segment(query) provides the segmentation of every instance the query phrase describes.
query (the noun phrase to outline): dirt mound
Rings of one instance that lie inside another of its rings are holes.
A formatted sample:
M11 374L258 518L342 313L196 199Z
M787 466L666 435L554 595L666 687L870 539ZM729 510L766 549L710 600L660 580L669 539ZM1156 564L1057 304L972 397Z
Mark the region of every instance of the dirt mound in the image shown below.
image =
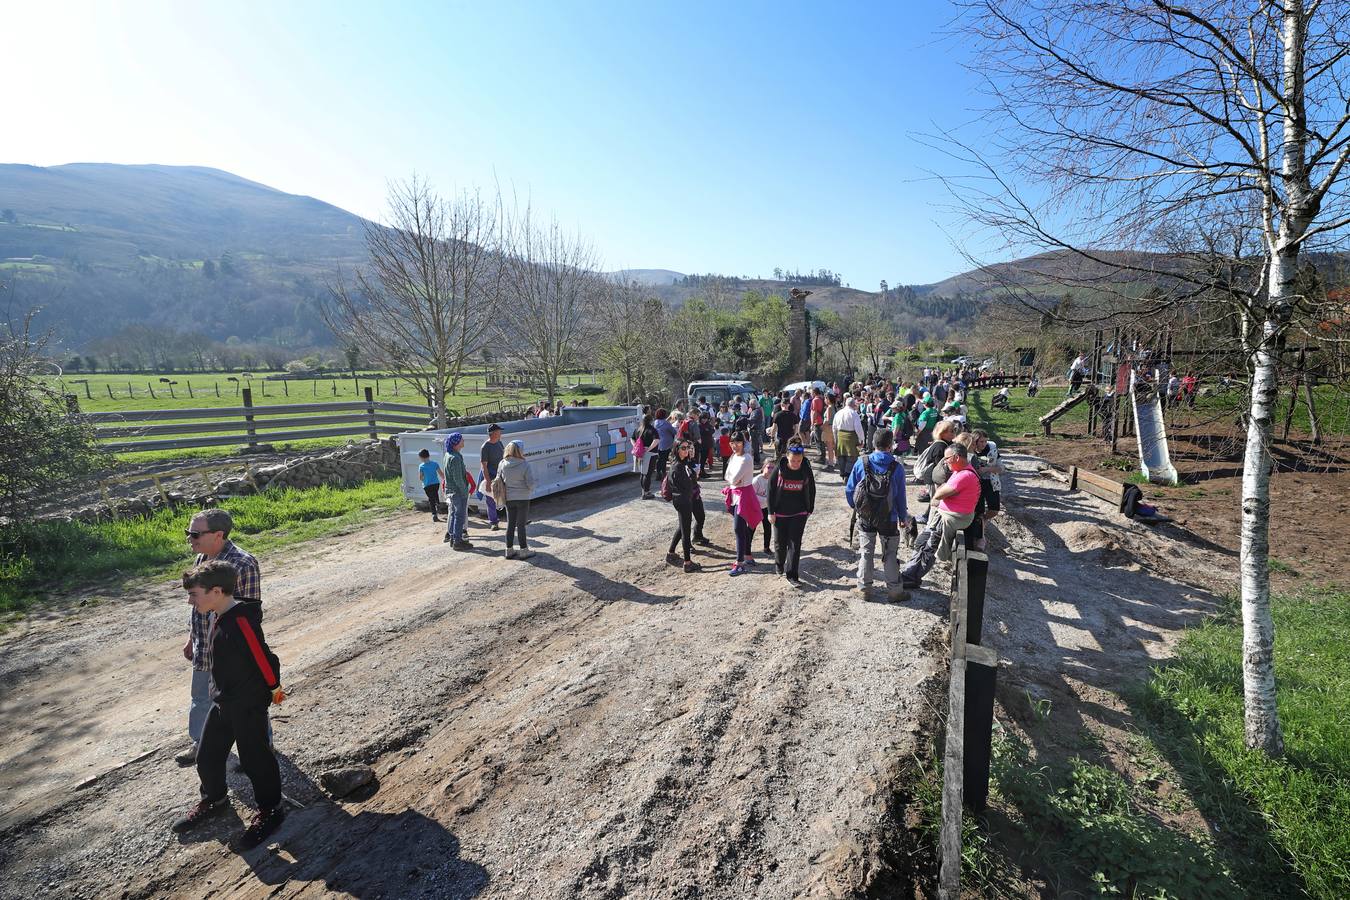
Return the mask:
M1123 533L1107 529L1090 522L1069 522L1055 529L1071 553L1085 556L1106 568L1137 568L1140 564L1138 545Z

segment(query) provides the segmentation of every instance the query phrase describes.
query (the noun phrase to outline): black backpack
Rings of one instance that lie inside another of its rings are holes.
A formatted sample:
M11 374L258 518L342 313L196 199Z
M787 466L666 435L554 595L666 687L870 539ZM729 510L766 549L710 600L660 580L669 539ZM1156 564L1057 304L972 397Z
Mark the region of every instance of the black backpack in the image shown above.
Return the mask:
M873 469L869 457L865 456L862 459L864 478L856 484L854 491L854 506L859 522L870 530L877 530L891 524L892 500L892 477L896 467L896 462L893 458L885 472Z

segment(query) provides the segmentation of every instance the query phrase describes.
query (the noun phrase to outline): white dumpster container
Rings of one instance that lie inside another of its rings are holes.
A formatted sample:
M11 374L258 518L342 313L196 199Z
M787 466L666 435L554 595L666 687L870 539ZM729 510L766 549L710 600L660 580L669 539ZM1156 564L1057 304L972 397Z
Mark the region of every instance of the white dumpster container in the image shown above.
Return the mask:
M632 440L640 424L641 410L635 406L565 407L561 416L498 422L502 429L501 441L521 440L536 483L531 499L630 471ZM456 430L464 435L461 451L468 471L475 480L480 480L480 449L487 440L487 424L457 428L400 433L396 438L400 451L403 491L407 499L425 506L425 495L418 470L420 449L430 450L432 460L443 461L445 436ZM482 502L471 495L469 504L476 509Z

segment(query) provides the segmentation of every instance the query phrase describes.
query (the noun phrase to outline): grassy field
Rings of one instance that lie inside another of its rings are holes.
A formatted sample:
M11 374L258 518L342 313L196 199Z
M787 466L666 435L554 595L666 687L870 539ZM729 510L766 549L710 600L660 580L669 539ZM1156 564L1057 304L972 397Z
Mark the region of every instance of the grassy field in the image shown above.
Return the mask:
M358 373L358 378L267 381L260 379L228 381L239 376L219 372L175 376L68 375L63 379L50 379L66 393L75 395L83 412L96 412L241 407L243 388L250 387L254 406L364 401L364 388L372 388L377 400L421 406L423 400L407 385L393 379ZM545 397L539 391L503 391L487 387L485 375L477 373L462 380L447 405L465 416L492 410L497 402L532 403ZM149 462L167 458L212 459L237 454L237 445L217 447L119 453L116 458L123 463ZM267 441L265 430L259 430L259 438L282 451L301 452L345 443L349 437L334 437L276 442ZM568 375L561 380L559 397L565 402L582 398L575 385L592 381L589 375ZM240 431L236 427L191 436L226 435ZM161 383L160 378L168 378L173 384Z
M1029 875L1067 894L1126 894L1132 885L1136 897L1309 897L1332 900L1350 896L1350 647L1341 638L1350 628L1350 592L1320 590L1274 597L1278 701L1288 752L1275 761L1244 747L1242 713L1241 620L1235 599L1224 614L1186 633L1173 661L1125 694L1133 717L1129 765L1147 776L1126 778L1088 731L1080 733L1081 753L1050 763L1037 758L1025 741L996 727L991 782L991 826L966 816L963 833L963 886L978 896L1023 896ZM930 763L917 788L925 838L935 853L940 823L941 767ZM1166 827L1157 812L1178 813L1193 805L1211 830ZM1053 727L1055 712L1045 709L1045 727Z
M93 524L46 522L13 525L0 532L0 622L54 597L66 596L87 584L104 588L125 578L162 572L167 576L192 559L183 533L193 512L162 510L149 518ZM383 478L346 488L325 487L306 490L265 491L257 495L228 499L221 504L236 518L235 538L252 553L265 553L302 541L341 532L404 507L399 478Z

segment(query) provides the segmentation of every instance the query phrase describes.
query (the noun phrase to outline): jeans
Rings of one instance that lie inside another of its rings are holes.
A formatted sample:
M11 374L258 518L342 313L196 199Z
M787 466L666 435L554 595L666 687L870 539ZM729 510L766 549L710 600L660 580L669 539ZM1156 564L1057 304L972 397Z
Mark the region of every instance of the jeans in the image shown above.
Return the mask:
M526 537L526 526L529 514L530 500L508 500L506 507L507 524L506 531L506 546L508 550L513 548L513 538L517 539L521 550L528 549Z
M972 524L974 515L959 516L930 507L927 524L915 540L912 554L901 572L903 582L908 586L917 586L934 565L937 558L950 559L956 533Z
M499 514L497 505L495 499L488 490L484 490L483 494L488 516L489 525L497 525L499 521ZM490 489L490 480L487 485Z
M457 543L467 539L467 494L459 493L447 494L449 514L447 520L447 532L450 536L452 541Z
M655 462L656 475L659 479L663 479L667 472L668 462L671 452L671 448L657 451L657 458Z
M232 704L223 708L218 704L212 706L206 718L197 755L197 769L201 785L201 797L212 801L224 798L227 794L226 761L231 745L236 747L241 765L251 781L259 809L265 812L276 808L281 802L281 782L278 763L269 745L268 730L268 705L264 703L252 704Z
M188 724L188 733L193 743L198 744L201 739L203 729L208 715L213 705L210 696L210 671L193 669L191 681L191 695Z
M677 501L672 504L675 508L678 518L678 524L670 543L668 553L675 553L677 546L682 545L683 558L686 562L691 560L691 550L693 519L693 509L691 503Z
M747 557L751 557L751 542L753 530L741 515L734 514L734 528L736 540L737 564L743 563Z
M799 575L799 564L803 532L808 516L780 516L773 525L775 539L775 558L776 566L781 569L789 579L796 580Z
M859 528L859 541L858 586L867 586L872 583L874 572L874 559L878 538L880 541L884 576L887 584L894 584L899 580L898 563L899 533L893 527L882 531L875 531Z

